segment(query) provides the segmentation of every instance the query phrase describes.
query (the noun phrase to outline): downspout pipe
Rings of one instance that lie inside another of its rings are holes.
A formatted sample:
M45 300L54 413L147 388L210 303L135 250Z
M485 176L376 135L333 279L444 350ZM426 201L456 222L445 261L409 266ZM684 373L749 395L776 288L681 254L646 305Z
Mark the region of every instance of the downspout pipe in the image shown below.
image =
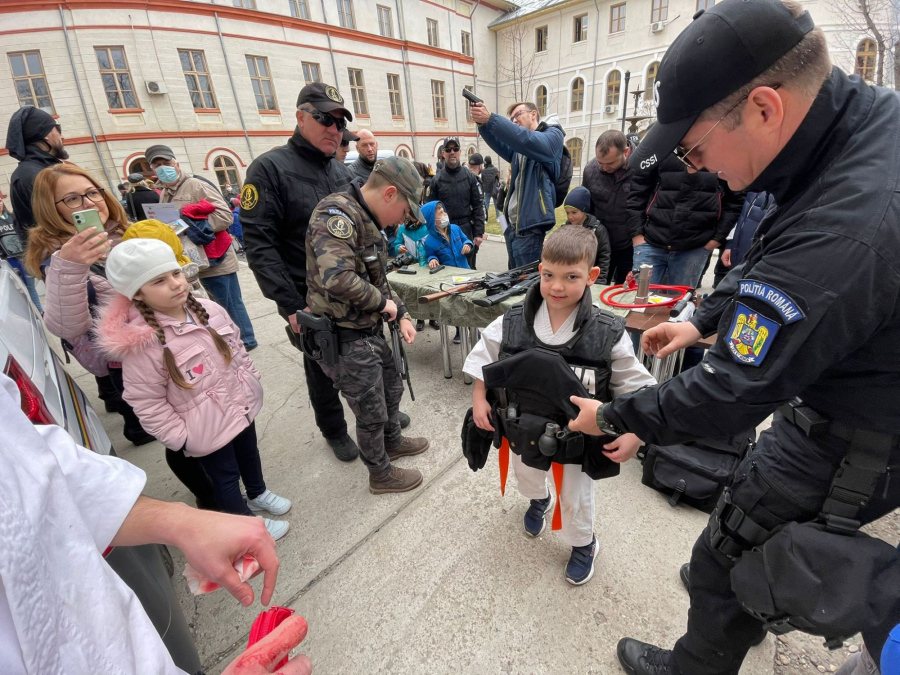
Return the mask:
M74 58L68 33L64 11L61 4L58 7L69 60L81 105L93 144L112 194L116 191L115 187L117 184L111 177L110 173L101 151L98 140L91 119L76 68Z
M331 38L330 31L326 31L326 36L328 44L328 48L332 65L334 77L334 86L338 87L338 76L334 54ZM323 23L328 25L327 17L324 0L321 0L321 4L323 15Z
M231 70L223 36L221 29L219 17L216 11L214 15L217 31L229 81L234 98L240 122L245 138L251 160L255 159L255 156L241 108L240 102Z
M403 67L405 87L405 95L410 123L410 133L412 141L413 151L414 157L417 153L416 127L414 110L411 97L409 65L405 34L405 16L400 5L400 0L395 0L395 8L397 9L399 37L402 42L401 51L401 56L403 63Z
M469 18L470 26L470 42L473 60L473 93L477 94L477 89L478 79L474 61L476 55L475 44L475 36L473 16L481 4L482 0L477 0L477 2L471 13ZM481 153L480 143L481 137L476 131L476 151Z
M597 50L599 39L594 42L595 44L592 73L592 88L589 118L589 125L586 140L588 144L591 142L591 137L593 120L595 108L594 109L595 95L597 86L596 81ZM599 34L600 21L600 13L598 1L594 0L597 17L596 25L598 34Z

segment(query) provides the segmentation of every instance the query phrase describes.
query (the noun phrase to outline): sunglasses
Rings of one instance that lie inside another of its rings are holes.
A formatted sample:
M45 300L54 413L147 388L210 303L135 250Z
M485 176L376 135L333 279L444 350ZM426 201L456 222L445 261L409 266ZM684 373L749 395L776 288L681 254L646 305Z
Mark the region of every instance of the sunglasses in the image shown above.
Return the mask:
M328 113L324 113L316 109L310 110L301 108L300 110L312 116L315 121L327 128L332 126L336 126L338 131L343 132L347 127L347 120L344 118L336 118L332 115Z
M453 147L449 148L445 147L443 152L452 153L456 153L460 152L460 148L456 147Z
M695 166L692 161L688 159L688 155L701 145L714 129L740 105L748 99L751 92L748 92L745 96L741 97L727 112L718 119L715 123L690 149L686 150L681 145L677 145L673 152L678 160L682 162L687 167L695 171L701 171ZM782 85L774 84L769 88L776 90Z

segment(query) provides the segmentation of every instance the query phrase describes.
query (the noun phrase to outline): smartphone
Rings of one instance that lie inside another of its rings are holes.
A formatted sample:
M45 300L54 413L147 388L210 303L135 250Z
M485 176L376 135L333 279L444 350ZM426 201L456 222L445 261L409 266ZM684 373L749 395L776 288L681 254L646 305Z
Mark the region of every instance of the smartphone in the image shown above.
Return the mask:
M74 226L79 233L84 231L90 228L94 228L98 234L104 231L103 225L101 221L99 212L95 209L91 209L72 213Z

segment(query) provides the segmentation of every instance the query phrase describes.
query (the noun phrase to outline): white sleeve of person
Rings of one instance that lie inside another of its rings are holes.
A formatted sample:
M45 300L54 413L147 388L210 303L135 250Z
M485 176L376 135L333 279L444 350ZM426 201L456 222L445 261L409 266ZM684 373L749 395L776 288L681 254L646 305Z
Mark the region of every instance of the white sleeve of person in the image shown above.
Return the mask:
M642 364L635 353L632 341L627 330L613 347L611 357L611 367L610 388L613 398L632 392L647 386L657 385L657 381Z
M484 367L499 360L499 355L503 334L503 317L501 316L489 324L481 333L481 338L466 358L463 368L463 372L483 382L483 375L482 371Z
M4 554L0 559L0 657L3 675L31 673L156 673L163 675L182 675L135 595L103 559L102 552L109 545L139 497L146 480L145 472L121 459L99 455L81 447L59 426L33 426L20 410L18 389L11 379L0 376L0 446L0 507L3 513L0 541Z

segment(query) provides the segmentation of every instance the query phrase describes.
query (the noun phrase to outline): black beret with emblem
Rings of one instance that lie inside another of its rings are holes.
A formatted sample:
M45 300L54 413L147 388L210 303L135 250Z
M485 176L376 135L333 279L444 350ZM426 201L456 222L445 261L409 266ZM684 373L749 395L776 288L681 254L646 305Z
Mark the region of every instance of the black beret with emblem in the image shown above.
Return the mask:
M353 120L352 113L345 106L344 100L338 90L333 86L318 82L314 82L303 87L300 92L297 101L297 107L299 108L304 104L309 104L313 106L321 112L327 113L339 110L343 112L345 118L349 121Z

